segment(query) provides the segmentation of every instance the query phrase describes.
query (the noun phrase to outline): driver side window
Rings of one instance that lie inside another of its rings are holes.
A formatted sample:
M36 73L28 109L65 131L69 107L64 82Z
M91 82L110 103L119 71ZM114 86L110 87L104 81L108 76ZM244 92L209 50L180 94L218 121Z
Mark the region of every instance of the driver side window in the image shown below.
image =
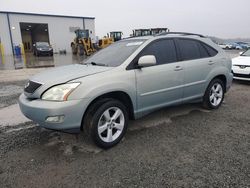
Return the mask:
M146 55L153 55L156 57L157 65L165 64L170 63L177 62L177 57L175 45L173 39L163 39L165 40L161 40L150 43L142 52L140 56L140 57Z

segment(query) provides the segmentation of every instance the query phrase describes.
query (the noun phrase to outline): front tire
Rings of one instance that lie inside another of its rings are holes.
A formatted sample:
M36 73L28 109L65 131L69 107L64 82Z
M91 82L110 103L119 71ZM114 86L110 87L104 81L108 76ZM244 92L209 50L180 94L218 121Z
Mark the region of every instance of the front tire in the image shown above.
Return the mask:
M112 147L119 143L125 134L127 129L128 123L128 114L127 109L120 101L113 99L102 99L102 100L91 106L87 114L84 122L83 129L85 136L89 138L98 146L102 148L107 149Z
M203 98L203 106L208 109L218 109L221 105L224 99L225 86L222 80L218 79L213 79L215 80L212 80L206 90L205 94Z
M83 44L79 44L78 47L77 52L79 56L83 56L84 54L84 48Z
M76 55L77 53L77 49L75 44L73 44L71 45L72 53L72 54Z

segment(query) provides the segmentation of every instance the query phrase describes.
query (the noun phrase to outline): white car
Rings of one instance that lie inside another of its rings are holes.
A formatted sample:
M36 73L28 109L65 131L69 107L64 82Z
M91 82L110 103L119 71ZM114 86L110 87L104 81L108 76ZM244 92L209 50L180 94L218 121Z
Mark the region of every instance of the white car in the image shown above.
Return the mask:
M226 44L218 44L222 49L226 49Z
M231 44L225 44L225 48L223 49L231 49L229 50L234 49L234 46Z
M241 80L246 80L250 81L250 49L242 53L241 54L240 56L232 59L232 70L234 78L234 79Z

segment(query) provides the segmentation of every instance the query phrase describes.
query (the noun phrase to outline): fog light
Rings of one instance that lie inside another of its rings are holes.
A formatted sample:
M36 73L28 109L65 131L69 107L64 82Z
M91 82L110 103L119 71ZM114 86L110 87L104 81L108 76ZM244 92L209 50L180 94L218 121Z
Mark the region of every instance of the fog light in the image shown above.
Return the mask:
M50 116L46 118L46 122L55 123L62 123L64 120L64 115L61 115L57 116Z

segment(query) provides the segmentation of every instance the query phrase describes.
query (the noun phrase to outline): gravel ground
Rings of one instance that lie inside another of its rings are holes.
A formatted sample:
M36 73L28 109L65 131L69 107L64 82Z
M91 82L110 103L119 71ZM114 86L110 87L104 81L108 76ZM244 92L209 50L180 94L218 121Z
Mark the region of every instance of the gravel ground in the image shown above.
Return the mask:
M230 92L226 94L225 102L219 110L211 111L203 110L199 104L190 104L161 110L137 121L132 121L124 140L117 146L109 150L105 151L87 143L81 135L74 135L42 129L32 122L28 122L16 125L0 127L0 187L250 187L250 87L250 83L234 82ZM24 81L8 83L0 83L0 88L5 88L1 95L6 95L6 86L12 86L7 88L14 95L0 96L0 104L6 107L17 102L18 89L12 90L24 85Z

